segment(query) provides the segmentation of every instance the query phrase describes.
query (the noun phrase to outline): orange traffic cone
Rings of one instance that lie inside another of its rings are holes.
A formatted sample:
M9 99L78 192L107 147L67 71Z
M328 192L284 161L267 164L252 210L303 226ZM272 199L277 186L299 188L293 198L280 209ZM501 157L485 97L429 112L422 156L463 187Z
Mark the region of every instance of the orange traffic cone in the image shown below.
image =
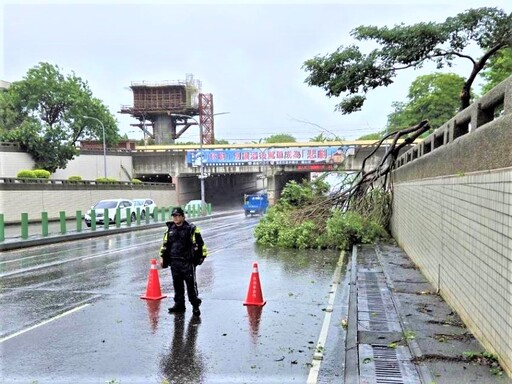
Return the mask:
M146 294L140 297L142 298L140 299L157 300L167 297L166 295L162 295L160 285L158 273L157 268L157 263L156 259L151 259L151 266L147 284Z
M252 272L246 300L244 301L243 305L248 305L263 306L267 303L263 299L263 297L260 283L257 263L253 263L253 272Z

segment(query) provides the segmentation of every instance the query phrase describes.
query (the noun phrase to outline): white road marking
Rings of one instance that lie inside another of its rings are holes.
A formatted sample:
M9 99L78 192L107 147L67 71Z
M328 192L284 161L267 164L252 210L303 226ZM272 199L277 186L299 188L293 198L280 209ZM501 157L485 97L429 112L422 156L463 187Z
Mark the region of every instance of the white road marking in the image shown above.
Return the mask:
M59 319L72 313L80 310L90 305L89 303L88 303L72 309L40 323L19 331L15 333L0 339L0 343L2 343L8 340L23 334L39 327L47 324L55 320Z
M329 294L328 304L325 310L325 314L324 319L318 341L316 346L307 381L307 384L316 384L318 380L318 377L327 339L330 321L331 321L332 314L335 296L338 288L341 282L341 269L343 262L344 252L341 252L332 280L332 288Z

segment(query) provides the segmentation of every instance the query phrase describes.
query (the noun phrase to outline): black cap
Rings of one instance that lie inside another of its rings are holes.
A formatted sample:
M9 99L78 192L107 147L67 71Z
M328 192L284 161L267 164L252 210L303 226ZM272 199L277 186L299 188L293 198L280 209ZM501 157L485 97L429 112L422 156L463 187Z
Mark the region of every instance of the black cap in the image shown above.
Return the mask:
M175 215L179 215L184 216L184 212L182 208L178 207L174 208L173 207L172 214L170 215L174 216Z

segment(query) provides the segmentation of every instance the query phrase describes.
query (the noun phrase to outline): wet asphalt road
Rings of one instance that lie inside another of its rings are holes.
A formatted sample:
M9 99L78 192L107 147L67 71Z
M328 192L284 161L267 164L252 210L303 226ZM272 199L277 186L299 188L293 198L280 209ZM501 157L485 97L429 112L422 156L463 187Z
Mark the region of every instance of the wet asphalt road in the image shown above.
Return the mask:
M184 315L169 315L166 310L172 303L172 284L169 270L158 269L162 292L169 296L159 301L147 301L139 298L145 293L151 258L157 257L163 228L133 232L1 253L0 258L0 299L1 313L0 358L2 383L230 383L302 383L311 382L325 383L342 382L345 343L341 320L345 316L347 295L342 284L333 297L333 274L341 268L339 252L326 251L266 250L256 246L252 232L259 219L239 215L198 222L211 254L197 272L202 314L200 319L192 317L190 305ZM244 306L253 263L257 261L263 295L267 303L264 307ZM326 330L327 336L321 347L324 356L317 377L311 368L319 365L312 358ZM331 322L325 322L329 297L334 298ZM345 278L343 270L338 280Z

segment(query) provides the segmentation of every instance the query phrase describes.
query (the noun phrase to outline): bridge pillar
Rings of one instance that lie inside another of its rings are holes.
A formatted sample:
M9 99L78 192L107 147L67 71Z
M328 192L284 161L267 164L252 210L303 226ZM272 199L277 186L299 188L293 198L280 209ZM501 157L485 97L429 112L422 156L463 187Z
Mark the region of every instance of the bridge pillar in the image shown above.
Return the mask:
M310 180L310 172L304 172L286 173L282 173L272 174L267 175L267 192L269 201L269 205L274 205L280 197L283 189L288 182L293 180L300 184L304 179Z
M170 116L162 115L158 115L155 120L154 125L154 131L155 141L157 145L162 144L170 144L174 143L174 139L176 132L176 127Z

